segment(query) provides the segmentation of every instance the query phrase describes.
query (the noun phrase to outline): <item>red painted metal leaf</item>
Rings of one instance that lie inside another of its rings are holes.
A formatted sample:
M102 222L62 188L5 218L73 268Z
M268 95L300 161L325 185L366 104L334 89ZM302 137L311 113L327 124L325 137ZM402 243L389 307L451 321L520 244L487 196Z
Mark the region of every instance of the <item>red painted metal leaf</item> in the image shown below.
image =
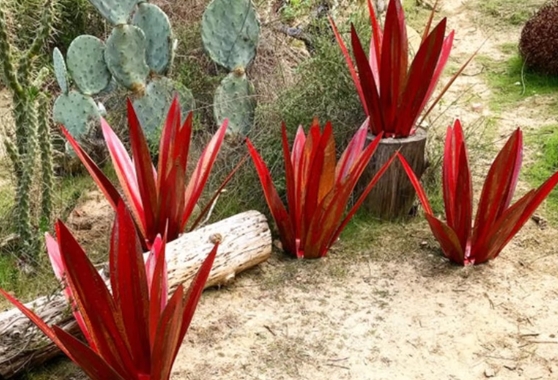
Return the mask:
M72 359L85 373L91 380L105 380L109 379L114 380L126 380L101 357L93 350L65 331L56 326L53 326L53 331L58 339L72 354ZM137 372L135 379L139 374Z
M159 231L156 231L157 218L159 207L157 189L152 167L153 167L148 145L131 101L128 99L127 103L128 107L128 120L133 160L136 172L138 186L144 208L143 212L146 228L146 234L145 238L151 243L154 239Z
M273 184L269 170L256 150L248 138L246 142L248 149L253 161L261 183L266 200L279 231L282 244L284 250L296 256L296 235L290 218ZM289 211L293 213L294 209Z
M151 365L151 350L148 330L149 312L149 296L145 265L143 259L141 246L136 234L134 224L123 203L119 203L113 229L111 248L111 264L112 264L110 280L114 302L121 312L124 323L125 332L130 349L130 353L136 369L142 373L148 373Z
M431 82L439 59L444 41L444 36L446 25L445 17L437 26L422 44L413 61L409 70L405 87L402 94L401 102L401 106L398 114L396 130L396 137L407 137L413 129L422 111L421 107L427 94Z
M482 46L482 44L468 59L454 75L450 79L443 88L433 101L431 101L430 107L424 112L420 120L416 125L421 125L423 120L425 119L439 102L443 96L472 60L476 55ZM451 47L448 46L449 42L446 37L443 49L447 49L447 55ZM446 50L443 50L442 54L446 54ZM427 97L430 98L430 95ZM426 106L426 104L423 105Z
M66 273L60 253L57 241L48 233L45 233L45 239L47 252L56 277L63 287L63 289L66 299L70 305L73 315L89 345L95 350L95 345L87 329L80 313L74 300L71 288L67 284L65 279Z
M522 159L522 137L521 132L518 128L512 135L497 156L492 164L484 183L477 211L473 234L474 236L473 241L481 241L486 238L487 234L490 234L497 219L501 216L508 206L513 195Z
M149 315L149 334L151 347L153 347L155 340L158 325L161 314L167 305L168 295L168 277L165 252L166 250L166 237L163 241L158 235L153 245L149 257L151 264L146 266L148 276L150 300Z
M432 78L427 92L425 96L422 104L420 108L423 111L437 86L439 80L447 62L453 45L454 31L451 31L444 41L441 51L440 57L437 63L435 71Z
M147 227L144 215L144 205L140 193L137 180L136 173L133 163L124 146L121 141L111 128L106 121L102 120L101 125L103 134L115 171L120 183L125 196L127 199L137 224L143 236L145 236ZM116 211L118 203L113 206Z
M354 215L362 205L368 195L387 170L391 165L393 161L396 157L395 153L378 171L370 181L356 202L349 211L343 221L337 229L333 235L331 240L329 244L331 245L337 240L344 229ZM364 160L367 163L370 159L368 157L368 161Z
M181 118L180 106L178 102L178 97L175 96L171 104L165 121L160 140L159 149L157 186L158 195L163 191L163 186L162 182L169 173L175 162L175 156L179 151L184 150L188 151L189 145L182 146L178 146L177 136L180 128Z
M214 135L203 151L198 161L195 169L189 181L185 191L185 205L182 216L182 224L181 228L183 231L202 193L218 154L225 136L228 124L226 119Z
M360 80L350 55L344 41L340 34L336 25L331 16L329 19L334 35L344 57L348 67L356 89L366 114L368 114L367 105L360 82Z
M397 134L396 127L396 120L398 116L398 110L401 92L405 85L408 67L408 42L403 9L399 1L390 1L387 10L382 45L379 86L380 88L380 97L381 105L384 117L384 127L383 131L388 135Z
M218 250L219 245L217 242L213 247L206 259L205 259L191 283L185 295L186 304L184 312L182 316L182 322L179 337L179 342L183 341L189 327L205 286L210 276L211 272ZM173 361L178 353L180 347L180 343L175 349L172 355Z
M460 265L465 265L465 254L460 245L459 238L453 229L445 223L436 218L430 214L424 214L429 224L432 232L439 243L444 254L449 260Z
M11 303L17 308L34 324L66 355L73 360L74 360L72 353L68 349L58 338L54 332L40 317L14 297L10 294L4 290L0 288L0 294L2 295Z
M457 181L458 185L455 190L455 203L454 205L455 219L450 226L458 236L463 251L466 251L467 244L471 236L472 222L472 214L473 210L472 203L472 181L467 158L467 153L463 144L463 148L460 150L459 163L459 170L457 174Z
M74 151L80 159L101 191L102 191L106 198L114 209L116 210L117 205L122 199L116 188L114 186L101 170L80 146L77 142L66 129L66 128L60 125L60 130L72 147Z
M362 153L367 138L369 117L366 120L357 131L342 154L336 166L335 174L336 182L343 181L350 170L351 170L357 159Z
M196 228L202 220L202 219L209 211L217 198L232 179L236 173L245 163L249 157L248 152L239 162L227 176L221 184L215 191L212 197L207 201L205 206L200 212L198 216L190 228L191 231L195 230Z
M419 180L416 176L413 170L404 157L397 151L397 155L414 188L421 203L424 209L426 214L433 215L432 209L429 202L425 192Z
M166 231L168 239L171 241L175 240L183 232L182 223L182 214L185 207L185 199L184 195L185 191L185 169L176 161L164 181L162 181L164 191L160 194L159 199L160 204L159 209L157 232Z
M152 358L153 364L151 368L151 375L150 380L169 380L170 374L174 360L172 353L182 342L179 338L179 334L182 320L181 319L185 309L185 303L183 297L184 290L182 285L180 285L170 299L159 320L155 337L152 349Z
M380 27L376 13L372 4L371 0L367 0L372 32L369 53L369 61L370 67L376 83L379 83L379 73L383 40L383 33Z
M367 58L355 29L354 26L351 26L351 38L353 50L359 74L360 81L366 103L367 115L370 116L370 127L373 134L377 135L385 129L385 123L382 106L379 93L379 83L375 80Z
M126 341L122 316L115 304L108 289L103 280L82 249L70 232L63 223L59 222L56 227L58 241L63 264L67 271L67 279L75 298L76 303L82 315L85 324L97 348L99 355L105 359L109 365L119 372L132 374L134 366L130 354L130 344Z

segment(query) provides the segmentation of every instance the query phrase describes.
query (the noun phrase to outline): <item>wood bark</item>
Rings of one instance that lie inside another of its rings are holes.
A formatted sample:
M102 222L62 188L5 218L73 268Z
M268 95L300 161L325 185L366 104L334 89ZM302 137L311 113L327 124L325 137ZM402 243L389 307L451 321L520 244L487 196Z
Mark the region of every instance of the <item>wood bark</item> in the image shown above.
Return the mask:
M384 220L398 220L408 216L416 198L415 191L400 162L396 159L382 177L367 197L363 207L374 216ZM426 167L425 157L426 133L423 129L418 129L415 135L405 138L390 138L382 139L376 151L361 178L359 187L362 191L365 186L379 170L398 150L407 160L419 179L422 175ZM369 135L368 139L373 140L375 136Z
M168 264L169 285L172 292L179 285L191 280L217 240L221 241L218 252L205 288L229 284L237 274L268 259L271 253L271 235L265 216L257 211L248 211L223 220L183 235L167 245L166 255ZM17 309L11 309L0 314L0 379L7 379L29 368L36 366L61 353L55 345L51 342ZM56 324L77 337L80 333L62 292L48 296L44 296L25 304L50 325Z

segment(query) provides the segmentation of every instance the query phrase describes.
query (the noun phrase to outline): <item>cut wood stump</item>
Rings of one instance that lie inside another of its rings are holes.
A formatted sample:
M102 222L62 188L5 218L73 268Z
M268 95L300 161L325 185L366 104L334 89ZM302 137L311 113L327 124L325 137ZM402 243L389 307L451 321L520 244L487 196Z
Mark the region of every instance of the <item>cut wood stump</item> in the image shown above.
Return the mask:
M416 197L415 191L400 162L396 159L377 183L365 200L363 207L374 216L384 220L396 220L408 217ZM364 187L387 161L399 150L409 163L419 180L426 167L425 157L426 131L419 128L414 135L407 138L388 138L382 139L368 166L362 176L358 188L362 191ZM372 141L375 137L369 133L368 140Z
M209 277L205 287L225 285L231 282L237 274L261 263L269 258L272 248L271 234L265 216L257 211L247 211L183 235L175 241L168 243L166 253L169 280L170 294L182 283L189 283L217 240L221 242ZM25 370L41 364L62 352L50 341L17 309L11 309L0 314L0 379L7 379L20 373ZM80 332L62 292L49 296L44 296L25 304L50 325L57 325L77 337Z

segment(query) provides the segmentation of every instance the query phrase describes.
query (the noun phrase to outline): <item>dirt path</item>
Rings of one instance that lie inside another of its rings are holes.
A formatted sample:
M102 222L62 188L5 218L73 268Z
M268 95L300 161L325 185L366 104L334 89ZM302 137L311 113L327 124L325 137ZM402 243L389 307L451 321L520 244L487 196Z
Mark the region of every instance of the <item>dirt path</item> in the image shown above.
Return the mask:
M406 226L393 226L374 236L367 249L348 255L340 246L328 259L318 262L292 262L279 255L260 268L240 278L231 287L205 294L175 365L174 379L481 379L489 377L505 379L558 379L558 257L555 248L558 232L552 227L542 230L530 222L509 245L498 259L487 265L465 269L452 266L440 257L434 241L424 222L418 221ZM482 51L495 59L507 59L498 47L504 42L517 41L519 31L486 35L473 21L477 15L469 0L444 0L442 13L449 15L450 27L457 29L454 56L460 63L488 37ZM495 116L488 107L490 92L474 63L457 82L448 96L450 100L473 85L474 97L462 99L443 116L449 119L459 117L467 125L484 116ZM518 126L528 129L546 122L535 113L520 108L500 116L494 126L496 146ZM489 161L480 160L478 170L483 173ZM367 226L362 226L362 235L366 234Z

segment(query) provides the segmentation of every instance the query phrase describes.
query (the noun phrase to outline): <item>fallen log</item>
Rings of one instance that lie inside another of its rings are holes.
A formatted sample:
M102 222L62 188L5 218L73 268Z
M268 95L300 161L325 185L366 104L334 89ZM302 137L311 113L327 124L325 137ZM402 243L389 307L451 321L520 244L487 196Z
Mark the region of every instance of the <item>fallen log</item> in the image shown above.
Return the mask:
M271 235L265 216L257 211L247 211L183 235L178 239L168 244L166 252L168 265L169 285L172 292L178 285L190 281L216 241L220 241L218 252L211 272L205 288L231 283L237 274L266 260L271 254ZM39 365L61 353L17 308L0 313L0 379L7 379L35 366ZM26 304L50 325L55 324L74 335L79 335L79 329L73 318L63 294L59 292L51 296L44 296Z

